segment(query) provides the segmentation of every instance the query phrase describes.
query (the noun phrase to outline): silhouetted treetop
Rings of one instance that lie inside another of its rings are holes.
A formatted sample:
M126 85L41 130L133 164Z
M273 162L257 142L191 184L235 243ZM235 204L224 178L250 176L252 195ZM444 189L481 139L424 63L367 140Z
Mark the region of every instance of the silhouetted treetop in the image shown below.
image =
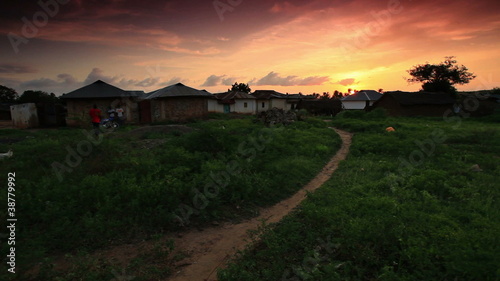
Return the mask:
M453 85L457 84L461 85L466 84L476 77L473 73L469 72L467 68L463 65L457 65L457 62L454 56L445 57L444 61L438 64L429 64L429 63L417 65L407 71L412 77L407 79L408 82L413 83L423 83L422 88L423 90L428 91L457 92Z

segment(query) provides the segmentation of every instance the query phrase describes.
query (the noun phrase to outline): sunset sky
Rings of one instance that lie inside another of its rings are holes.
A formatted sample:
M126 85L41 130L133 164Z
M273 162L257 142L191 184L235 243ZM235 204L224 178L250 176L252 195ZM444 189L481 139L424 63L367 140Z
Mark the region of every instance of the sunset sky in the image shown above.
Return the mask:
M273 89L283 93L344 92L349 88L415 91L421 88L419 84L408 84L403 77L408 77L406 70L419 63L439 63L447 56L456 56L457 60L478 76L470 84L456 87L460 90L489 89L500 86L500 2L496 0L386 0L382 1L370 0L308 0L269 1L259 0L176 0L167 1L145 0L140 1L118 0L87 1L83 0L42 0L38 1L3 1L0 5L0 84L16 89L19 94L28 89L52 92L58 95L71 91L100 79L126 90L143 90L147 92L180 82L195 88L216 92L224 91L235 82L249 83L252 90Z

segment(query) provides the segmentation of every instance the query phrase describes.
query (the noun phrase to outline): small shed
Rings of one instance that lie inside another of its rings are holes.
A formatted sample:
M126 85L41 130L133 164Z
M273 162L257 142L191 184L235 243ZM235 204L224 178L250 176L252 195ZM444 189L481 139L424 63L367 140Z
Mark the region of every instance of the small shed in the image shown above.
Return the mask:
M235 91L231 91L227 92L215 94L216 102L209 102L209 112L229 113L254 114L256 113L256 98L249 94L243 92Z
M69 126L79 126L89 124L90 120L88 113L95 103L102 112L104 117L109 107L114 108L119 106L123 108L126 121L132 123L139 123L139 113L137 99L145 92L139 91L127 91L114 86L100 80L98 81L63 95L60 97L67 103L67 117L66 121Z
M259 112L266 111L275 108L286 110L291 110L291 104L287 104L286 95L282 93L277 92L273 90L257 90L250 94L256 98L256 111Z
M443 116L444 113L453 108L456 99L450 94L444 93L420 92L406 92L396 91L394 92L387 92L376 102L374 104L372 108L385 108L390 116Z
M192 118L199 118L208 115L208 101L215 99L212 94L204 90L198 90L187 86L181 83L178 83L149 93L140 100L141 116L151 116L151 122L178 121L185 121ZM150 112L146 112L143 110L150 110Z
M301 93L295 94L290 94L286 93L284 97L286 100L286 108L294 110L295 109L301 109L300 106L301 102L303 107L305 103L306 104L312 105L316 101L316 97L312 95L305 95Z
M362 90L355 93L341 98L342 105L344 109L349 110L364 110L368 109L378 100L382 97L382 94L376 91L372 90Z
M39 121L36 104L34 103L25 103L23 104L11 105L10 108L12 120L14 127L23 129L28 128L34 128L38 127L40 123Z

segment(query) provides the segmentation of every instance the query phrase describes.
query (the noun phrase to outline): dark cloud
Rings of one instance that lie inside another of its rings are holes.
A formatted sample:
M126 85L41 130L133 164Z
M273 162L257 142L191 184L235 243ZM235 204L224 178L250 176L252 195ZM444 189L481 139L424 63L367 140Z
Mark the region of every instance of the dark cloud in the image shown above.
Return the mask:
M75 85L81 83L77 81L76 78L69 74L60 74L57 76L60 81L63 81L60 83L63 83L69 85Z
M304 78L301 78L297 76L291 75L292 76L281 77L278 73L274 72L270 72L269 74L259 79L256 83L256 85L263 85L286 86L304 86L321 85L329 81L329 77L325 76L312 76Z
M160 83L160 86L168 86L179 83L183 80L179 77L174 77L169 80L165 82Z
M43 78L28 81L20 83L19 87L24 89L37 90L45 90L52 91L55 89L66 89L74 87L79 87L83 84L77 81L72 75L68 74L57 74L57 79Z
M99 68L93 68L91 72L87 76L87 77L83 82L79 81L73 76L69 74L59 74L55 79L47 78L43 78L26 81L21 83L9 80L3 80L10 86L16 88L20 88L24 90L41 90L60 93L68 92L89 84L93 83L98 80L101 80L112 85L119 87L126 90L134 90L138 88L141 89L151 87L156 85L160 86L165 84L169 85L177 83L182 79L178 77L175 77L164 83L160 83L160 78L156 77L150 77L142 80L128 79L122 76L109 76L104 74L104 71Z
M307 11L322 9L341 1L324 0L300 1L296 0L282 1L228 1L224 0L218 1L229 5L230 9L221 11L213 1L199 0L186 1L182 0L172 0L168 1L154 0L133 1L129 0L112 0L94 1L72 0L65 4L59 4L54 15L49 16L48 23L37 36L56 41L88 42L97 41L103 44L109 42L121 45L125 43L134 44L147 42L148 45L168 42L159 38L172 37L177 36L190 39L203 38L211 38L220 43L226 43L229 38L237 44L238 40L249 34L292 20ZM0 12L0 33L6 33L13 31L19 34L24 23L20 19L26 17L30 22L34 14L45 11L37 2L52 2L51 1L2 1ZM275 5L279 7L294 7L292 13L287 9L277 13L272 10ZM202 53L214 53L208 48L195 48ZM181 50L190 49L184 45ZM247 20L256 18L260 20ZM92 29L87 28L92 25Z
M17 74L30 73L36 73L37 71L36 69L31 66L22 64L14 63L0 63L0 73L13 73Z
M216 86L220 84L220 82L224 76L224 75L219 76L215 75L210 75L206 80L201 86L204 87L209 87Z
M93 68L92 70L84 81L83 84L87 85L93 83L98 80L101 80L105 82L110 84L115 83L119 80L119 76L108 76L104 75L104 71L99 68Z
M250 57L251 61L241 65L248 69L277 69L272 65L280 65L277 56L267 57L263 50L278 48L281 44L286 45L288 49L299 48L301 30L279 29L289 23L300 22L309 31L319 30L317 24L329 23L320 31L332 36L333 43L318 35L318 40L305 38L313 49L304 49L304 54L297 53L297 58L321 49L321 44L337 45L344 43L355 68L358 58L365 68L374 68L380 65L376 57L392 63L413 57L434 60L437 51L449 50L440 56L455 55L476 50L479 58L485 45L497 46L500 27L496 1L487 0L467 1L463 0L379 1L357 0L272 0L237 1L219 0L224 3L238 3L221 15L214 6L214 1L200 0L144 0L140 1L124 0L108 0L96 1L72 0L65 4L60 4L55 12L28 43L20 45L19 62L29 62L28 65L0 63L0 71L5 77L23 79L29 76L22 74L37 72L30 64L36 65L42 73L54 73L54 69L64 69L68 60L74 61L74 68L82 67L82 58L87 61L99 61L99 65L117 62L105 59L117 56L133 57L131 64L160 58L164 59L175 58L172 65L180 68L190 65L200 66L189 75L198 81L213 73L206 62L213 58L219 59L217 63L229 65L228 72L236 69L230 62L231 54L239 54L245 58ZM12 48L7 35L10 31L21 36L25 19L32 24L34 15L45 10L39 3L55 3L59 0L44 0L40 1L0 1L0 35L6 40L0 40L0 62L11 62ZM105 73L96 67L82 83L69 76L43 78L25 81L23 85L38 86L54 85L54 91L65 85L84 85L99 79L124 88L147 87L179 82L180 78L175 77L166 82L155 75L145 79L128 79L118 73ZM292 86L322 85L330 81L327 76L283 76L272 72L264 77L251 80L251 84L261 85ZM238 79L224 75L210 75L202 86L232 85ZM277 45L273 47L273 40L262 41L262 50L252 41L274 31ZM372 50L385 50L382 54L375 54L372 60L366 56L353 56L365 50L369 55ZM388 3L400 2L402 10L396 13L388 11ZM334 83L347 86L359 83L352 77ZM295 57L284 52L291 66ZM254 77L256 72L242 74ZM256 46L252 51L245 46ZM75 73L81 73L82 69L75 69ZM289 34L298 34L290 39ZM343 33L350 34L345 39Z
M20 84L20 86L24 88L35 89L43 89L51 87L51 88L56 86L58 83L58 82L52 79L46 78L39 78L41 79L31 80L27 81Z
M148 87L152 86L157 85L160 79L158 78L147 78L134 84L135 86L142 87Z
M231 86L236 82L236 78L234 77L229 77L227 78L223 78L221 82L221 84L227 86Z
M161 79L158 77L149 77L142 80L131 79L127 79L122 76L111 76L105 75L103 70L99 68L93 68L91 72L88 75L83 84L85 85L90 84L98 80L101 80L107 83L114 85L123 89L140 88L146 88L154 86L167 86L181 82L183 80L179 77L174 77L167 81L160 83Z
M227 77L227 75L210 75L202 85L199 86L204 87L211 87L221 85L230 86L234 84L236 82L237 78L233 77Z
M0 77L0 85L2 85L11 88L15 89L19 94L20 87L19 86L21 82L17 80L13 79L6 78Z

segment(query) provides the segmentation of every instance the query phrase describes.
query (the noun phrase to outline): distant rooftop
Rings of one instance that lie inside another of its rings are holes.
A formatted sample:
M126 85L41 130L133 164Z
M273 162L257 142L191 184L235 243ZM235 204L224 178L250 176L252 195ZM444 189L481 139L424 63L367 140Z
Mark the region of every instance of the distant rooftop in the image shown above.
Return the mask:
M126 91L114 86L100 80L98 80L91 84L85 86L61 96L61 98L66 99L96 98L111 98L132 97L136 97L140 96L140 92L145 93L141 91Z
M280 98L284 98L287 96L284 94L280 93L273 90L257 90L250 94L258 99L263 99Z
M215 94L216 98L221 100L238 99L256 99L256 97L252 95L243 92L237 91L231 91L227 92L219 93Z
M186 86L181 83L176 83L178 84L171 85L161 89L149 93L143 98L150 99L170 97L214 97L210 93L205 90L199 90Z
M376 91L372 90L362 90L360 91L355 93L341 98L341 101L375 101L381 98L382 94Z

